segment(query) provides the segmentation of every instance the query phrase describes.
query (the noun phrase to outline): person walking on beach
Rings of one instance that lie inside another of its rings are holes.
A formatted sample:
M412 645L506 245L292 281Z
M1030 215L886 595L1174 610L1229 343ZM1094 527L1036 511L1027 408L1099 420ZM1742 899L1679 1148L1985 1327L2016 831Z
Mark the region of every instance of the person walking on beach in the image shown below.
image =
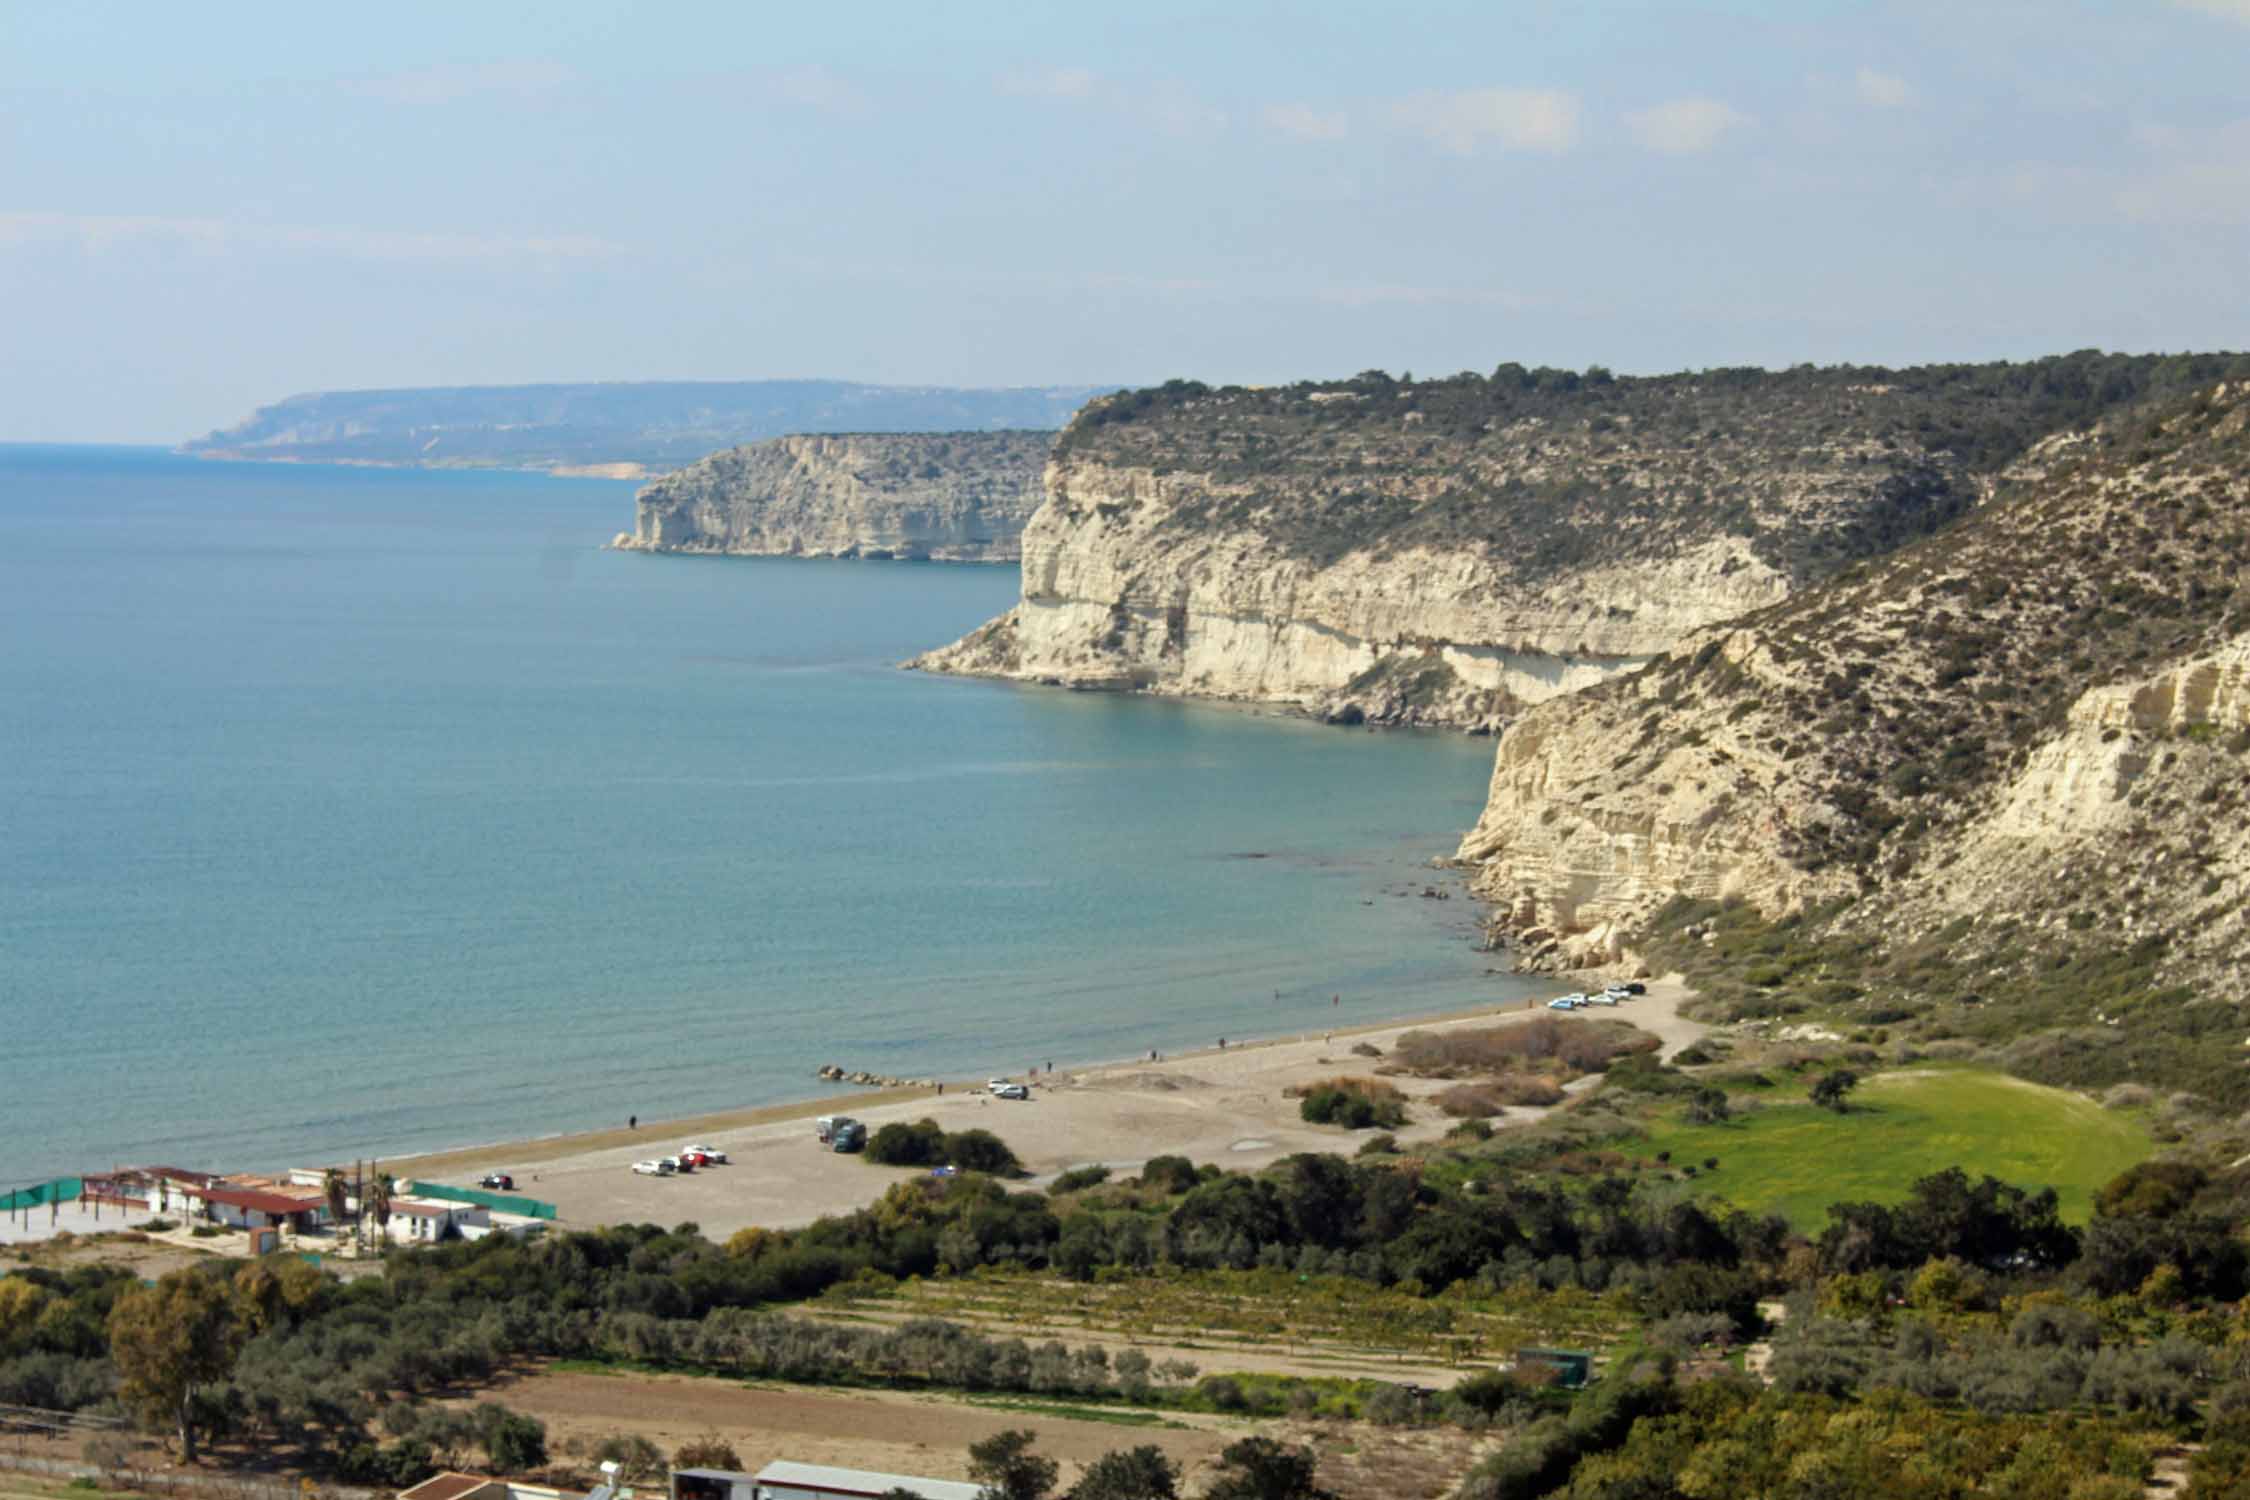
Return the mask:
M629 1115L628 1126L629 1130L637 1130L637 1115Z

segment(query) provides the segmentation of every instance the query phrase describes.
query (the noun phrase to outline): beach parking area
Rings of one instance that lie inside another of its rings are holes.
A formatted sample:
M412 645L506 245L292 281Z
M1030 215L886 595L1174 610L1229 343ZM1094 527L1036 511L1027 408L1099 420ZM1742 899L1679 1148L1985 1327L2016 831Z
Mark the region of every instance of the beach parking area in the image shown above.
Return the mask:
M1101 1163L1127 1173L1156 1155L1180 1155L1229 1168L1254 1168L1302 1151L1350 1151L1366 1134L1306 1124L1285 1089L1336 1073L1370 1071L1378 1061L1351 1053L1356 1042L1389 1052L1404 1031L1474 1027L1541 1016L1621 1018L1659 1036L1667 1056L1703 1033L1678 1013L1688 993L1678 979L1665 979L1615 1010L1555 1014L1539 1003L1244 1044L1163 1058L1039 1074L1026 1101L997 1100L967 1084L948 1084L942 1096L928 1090L858 1090L823 1101L386 1162L398 1176L460 1185L491 1171L512 1172L519 1192L554 1203L568 1227L649 1221L667 1227L691 1221L717 1239L749 1226L787 1228L864 1207L895 1182L921 1175L919 1169L887 1168L825 1149L814 1137L815 1115L847 1113L875 1129L888 1122L932 1118L946 1129L988 1128L1011 1147L1038 1181L1075 1166ZM634 1175L634 1161L673 1153L693 1141L727 1151L731 1163L676 1178ZM1403 1145L1436 1139L1455 1122L1426 1106L1396 1133ZM1410 1101L1440 1092L1448 1083L1393 1077ZM1544 1110L1514 1109L1494 1124L1502 1128L1541 1118Z

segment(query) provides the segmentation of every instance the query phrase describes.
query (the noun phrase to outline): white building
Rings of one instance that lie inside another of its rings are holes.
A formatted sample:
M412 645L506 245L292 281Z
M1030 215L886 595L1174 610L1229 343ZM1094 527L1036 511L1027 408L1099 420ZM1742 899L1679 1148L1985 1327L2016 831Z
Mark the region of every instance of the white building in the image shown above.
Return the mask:
M874 1500L894 1490L905 1490L929 1500L982 1500L984 1489L975 1484L775 1460L752 1477L754 1488L751 1500Z
M391 1203L391 1217L385 1230L391 1238L416 1243L435 1243L447 1237L449 1230L459 1231L466 1238L470 1230L490 1230L490 1210L481 1205L412 1198L394 1198Z

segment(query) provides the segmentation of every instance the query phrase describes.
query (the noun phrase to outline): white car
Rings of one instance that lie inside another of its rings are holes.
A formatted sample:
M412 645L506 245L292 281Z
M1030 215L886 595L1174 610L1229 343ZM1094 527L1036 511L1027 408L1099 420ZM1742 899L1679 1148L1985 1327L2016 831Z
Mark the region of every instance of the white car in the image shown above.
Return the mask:
M1614 983L1605 987L1603 994L1622 1000L1631 997L1634 992L1625 983Z
M1606 991L1601 993L1588 995L1584 1004L1614 1007L1619 1003L1619 997Z
M727 1164L729 1160L727 1153L715 1147L702 1144L691 1144L681 1147L681 1157L702 1156L714 1164Z
M1549 1009L1568 1011L1576 1009L1581 1002L1578 998L1570 996L1563 996L1551 1000L1546 1004Z
M654 1176L672 1175L675 1169L666 1160L644 1160L633 1163L632 1170L635 1174Z
M1012 1100L1028 1100L1030 1096L1029 1088L1021 1083L1003 1082L991 1087L990 1093L996 1098Z
M996 1077L989 1080L986 1086L988 1092L996 1094L1003 1088L1014 1086L1008 1078Z

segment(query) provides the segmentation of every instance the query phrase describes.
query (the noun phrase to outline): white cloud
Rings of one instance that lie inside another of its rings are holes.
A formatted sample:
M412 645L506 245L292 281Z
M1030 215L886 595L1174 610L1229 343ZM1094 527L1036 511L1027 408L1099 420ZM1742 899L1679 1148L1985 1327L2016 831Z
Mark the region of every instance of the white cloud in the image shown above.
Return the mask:
M2176 226L2250 225L2250 118L2213 128L2141 127L2134 136L2152 158L2146 167L2127 176L2116 188L2111 200L2125 219L2137 223Z
M1057 98L1089 98L1095 94L1101 83L1099 76L1085 67L1054 67L1022 71L1006 75L997 80L996 87L1002 94Z
M841 75L821 65L813 64L781 70L769 75L771 87L783 99L826 113L841 115L861 115L869 109L870 101L866 93Z
M43 243L73 245L90 255L139 246L210 255L262 252L303 253L396 263L458 263L531 260L580 262L621 254L623 246L591 236L538 236L295 225L201 217L0 211L0 249Z
M1675 155L1695 154L1710 150L1728 132L1750 123L1750 117L1722 101L1701 97L1690 97L1667 102L1625 115L1625 127L1637 142L1648 149Z
M1261 112L1261 119L1268 128L1278 133L1300 141L1324 141L1342 139L1348 132L1347 118L1341 113L1323 113L1304 103L1271 105Z
M1173 80L1128 85L1081 67L1059 67L1011 73L995 80L995 90L1006 95L1082 102L1115 112L1170 135L1183 136L1210 134L1226 127L1227 115Z
M1310 294L1319 303L1352 308L1383 306L1476 306L1523 310L1539 305L1537 299L1517 293L1489 289L1386 283L1346 283L1321 286Z
M505 95L523 98L554 91L572 82L577 75L569 66L549 60L521 59L478 63L448 63L344 83L345 90L394 104L412 106L442 105L478 95Z
M2250 0L2171 0L2176 8L2190 10L2215 17L2250 24Z
M1863 102L1880 108L1899 108L1909 103L1913 95L1912 87L1902 77L1877 70L1863 65L1857 71L1855 77L1856 91Z
M1569 149L1577 140L1579 108L1576 96L1566 91L1492 88L1449 93L1424 92L1399 101L1393 107L1393 119L1401 126L1456 154L1473 154L1489 141L1505 148L1558 153Z
M1117 102L1130 112L1138 115L1167 134L1181 136L1210 134L1224 129L1228 121L1225 113L1201 100L1176 83L1164 82L1136 94L1119 93Z

